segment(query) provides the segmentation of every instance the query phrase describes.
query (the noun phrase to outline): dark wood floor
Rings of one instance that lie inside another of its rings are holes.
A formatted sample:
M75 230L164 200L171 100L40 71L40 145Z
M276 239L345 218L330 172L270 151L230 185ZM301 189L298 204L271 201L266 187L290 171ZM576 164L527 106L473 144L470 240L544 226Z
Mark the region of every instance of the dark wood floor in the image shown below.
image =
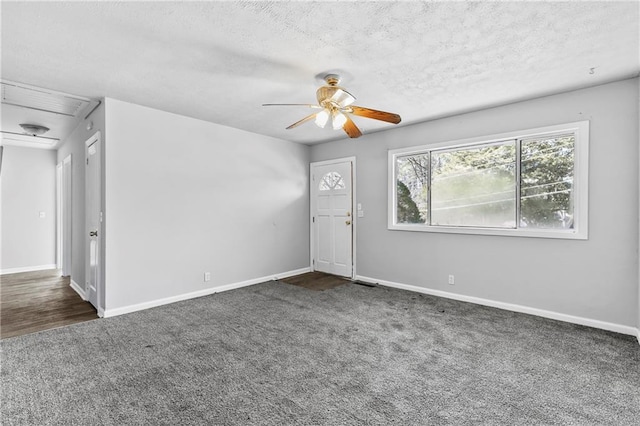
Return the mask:
M351 282L350 278L346 278L315 271L287 278L281 279L279 281L317 291L321 291L331 289Z
M83 301L79 295L70 287L70 277L61 277L59 271L39 271L0 276L0 339L8 338L86 321L98 318L96 311L90 303ZM279 280L283 282L316 291L321 291L330 289L349 283L349 279L319 272L308 273Z
M70 277L61 277L59 271L52 270L4 275L0 277L0 338L7 338L86 321L98 318L96 311L90 303L84 301L70 286Z

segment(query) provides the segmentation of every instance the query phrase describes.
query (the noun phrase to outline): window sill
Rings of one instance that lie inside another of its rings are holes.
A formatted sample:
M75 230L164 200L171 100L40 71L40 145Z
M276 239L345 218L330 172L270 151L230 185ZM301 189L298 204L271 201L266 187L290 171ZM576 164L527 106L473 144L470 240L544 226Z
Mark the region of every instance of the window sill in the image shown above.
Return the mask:
M586 231L582 232L576 229L568 230L538 230L516 229L489 228L469 227L432 226L422 225L412 225L410 224L402 225L391 224L387 226L389 230L398 231L427 232L476 235L499 236L560 239L588 240L588 235Z

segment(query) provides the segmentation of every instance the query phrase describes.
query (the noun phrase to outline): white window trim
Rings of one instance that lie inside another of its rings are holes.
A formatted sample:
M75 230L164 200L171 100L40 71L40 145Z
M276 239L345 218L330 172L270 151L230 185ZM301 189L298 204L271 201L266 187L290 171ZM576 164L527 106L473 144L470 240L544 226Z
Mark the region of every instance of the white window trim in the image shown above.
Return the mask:
M509 132L472 138L390 150L388 152L388 230L394 230L446 233L551 238L588 240L588 180L589 150L589 120ZM574 228L565 230L553 229L513 229L469 227L435 226L420 224L396 224L397 208L395 166L397 157L423 153L427 151L461 148L473 145L494 143L508 140L528 138L563 133L575 133L574 158L574 174L575 178L573 184L574 210Z

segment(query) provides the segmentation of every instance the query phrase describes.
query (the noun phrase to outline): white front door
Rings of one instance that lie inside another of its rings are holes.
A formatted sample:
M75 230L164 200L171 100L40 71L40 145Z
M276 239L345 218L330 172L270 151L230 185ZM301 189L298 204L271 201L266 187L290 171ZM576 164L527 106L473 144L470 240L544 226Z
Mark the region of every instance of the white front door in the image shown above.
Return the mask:
M85 291L87 299L98 310L98 293L100 274L100 240L102 236L101 219L101 196L100 173L100 145L99 134L87 141L86 155L87 159L86 164L86 230L87 234L86 273L86 286Z
M319 271L351 278L353 271L353 257L352 174L352 160L328 164L312 165L312 221L314 242L313 253L313 269Z

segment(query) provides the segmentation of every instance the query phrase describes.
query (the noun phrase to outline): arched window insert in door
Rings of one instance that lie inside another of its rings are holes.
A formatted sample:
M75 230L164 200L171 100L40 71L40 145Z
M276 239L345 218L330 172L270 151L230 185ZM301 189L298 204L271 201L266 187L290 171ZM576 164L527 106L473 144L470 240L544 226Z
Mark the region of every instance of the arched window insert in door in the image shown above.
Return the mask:
M328 172L323 176L319 185L319 190L323 191L335 189L344 189L345 185L344 181L341 175L337 172Z

